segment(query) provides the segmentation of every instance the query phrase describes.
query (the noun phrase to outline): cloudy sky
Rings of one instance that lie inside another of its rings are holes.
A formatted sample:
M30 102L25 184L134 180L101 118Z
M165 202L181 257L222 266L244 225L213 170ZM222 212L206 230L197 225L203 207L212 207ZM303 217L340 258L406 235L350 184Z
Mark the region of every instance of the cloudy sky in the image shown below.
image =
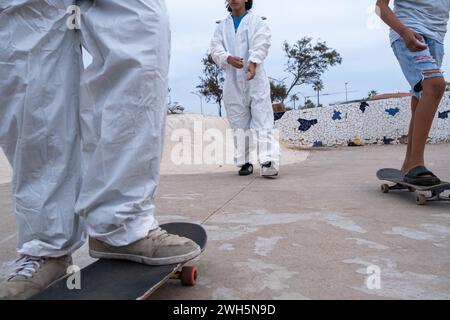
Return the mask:
M342 65L330 69L323 77L325 88L323 93L345 92L345 83L348 82L348 91L357 91L349 94L349 99L356 99L366 96L369 90L375 89L381 93L388 92L409 91L408 87L390 47L388 36L388 30L373 13L375 0L317 0L313 1L301 0L255 0L255 13L267 17L273 34L273 42L271 51L266 63L266 71L270 77L285 78L284 65L286 60L282 51L282 44L285 40L291 43L305 36L326 41L329 46L337 50L343 57ZM198 78L202 72L201 58L206 54L217 21L225 18L224 0L166 0L171 15L172 33L172 60L170 76L171 95L172 101L178 101L186 107L188 112L200 112L200 99L191 93L199 83ZM328 103L345 100L345 93L323 97L323 102ZM296 89L304 96L315 95L311 87L305 86ZM217 106L204 103L205 114L217 114ZM447 74L450 70L450 61L445 57L443 69ZM450 35L445 42L446 52L450 49Z

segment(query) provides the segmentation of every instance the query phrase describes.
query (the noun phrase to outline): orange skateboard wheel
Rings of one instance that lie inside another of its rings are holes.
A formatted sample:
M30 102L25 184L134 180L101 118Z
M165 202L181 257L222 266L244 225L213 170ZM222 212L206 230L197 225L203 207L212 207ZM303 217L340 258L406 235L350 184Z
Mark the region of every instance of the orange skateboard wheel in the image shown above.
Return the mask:
M181 282L183 286L195 286L197 281L197 268L193 267L183 267L181 271Z

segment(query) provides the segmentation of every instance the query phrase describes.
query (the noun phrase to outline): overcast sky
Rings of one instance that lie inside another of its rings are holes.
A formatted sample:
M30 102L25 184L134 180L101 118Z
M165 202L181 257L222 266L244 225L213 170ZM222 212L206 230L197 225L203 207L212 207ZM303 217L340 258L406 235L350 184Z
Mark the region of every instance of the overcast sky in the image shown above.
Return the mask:
M409 89L390 47L387 29L373 13L375 0L317 0L313 1L299 0L254 0L255 6L254 11L258 14L267 17L273 34L272 48L265 64L267 73L270 77L285 78L284 65L286 60L282 51L282 43L287 40L290 44L305 36L308 36L325 41L342 55L343 61L342 65L330 69L323 77L325 88L322 93L345 92L345 83L349 82L348 91L358 91L349 95L349 99L355 99L367 96L368 91L374 89L381 93L388 92L408 91ZM202 72L201 58L206 54L217 21L225 18L227 13L224 7L224 0L166 0L170 12L172 29L172 60L170 76L170 85L172 89L172 101L178 101L186 107L188 112L200 112L200 99L191 93L199 83L198 78ZM345 94L323 97L323 102L327 103L345 100ZM305 96L313 95L314 91L308 85L296 89ZM203 104L207 114L217 114L216 105ZM446 56L443 68L444 72L449 73L450 61ZM448 51L450 44L448 36L444 47Z

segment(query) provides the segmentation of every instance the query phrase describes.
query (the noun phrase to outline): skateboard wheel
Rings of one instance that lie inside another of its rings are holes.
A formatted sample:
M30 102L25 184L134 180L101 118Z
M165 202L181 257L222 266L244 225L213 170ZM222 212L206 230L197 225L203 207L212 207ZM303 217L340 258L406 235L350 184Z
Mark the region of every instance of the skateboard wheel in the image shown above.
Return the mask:
M419 205L426 205L427 201L427 198L423 195L418 195L416 198L416 203Z
M197 275L197 269L194 267L183 267L181 271L181 282L183 286L194 286L196 285Z
M409 192L413 193L416 192L416 189L411 187L408 187Z
M381 191L384 193L389 193L390 189L389 185L385 184L384 183L381 187Z

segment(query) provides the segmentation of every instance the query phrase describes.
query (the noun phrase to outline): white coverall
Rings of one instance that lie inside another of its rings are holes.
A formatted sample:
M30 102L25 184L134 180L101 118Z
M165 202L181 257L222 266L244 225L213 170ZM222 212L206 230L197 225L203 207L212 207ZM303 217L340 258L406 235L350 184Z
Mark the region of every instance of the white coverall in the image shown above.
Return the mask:
M266 22L260 17L249 11L247 15L243 18L236 34L232 15L218 24L211 45L211 54L214 61L221 67L225 69L226 75L223 100L231 127L235 132L235 155L236 165L240 167L249 162L250 154L250 146L241 136L247 135L251 138L255 135L257 142L259 162L263 164L271 161L278 171L280 160L280 151L279 142L274 130L274 117L270 93L270 82L265 72L263 63L268 54L271 44L271 32ZM231 56L239 57L244 59L244 69L238 69L228 64L227 59ZM250 62L257 63L256 76L251 82L247 80L249 76L246 70ZM250 129L256 134L249 134Z
M71 253L85 243L86 229L91 236L115 246L124 246L141 239L158 226L154 216L154 195L158 184L165 118L170 45L169 20L164 0L0 0L0 143L13 169L13 202L17 220L19 255L57 257ZM82 14L81 29L72 31L67 24L70 14L67 9L72 5L80 5ZM93 57L93 62L85 69L82 62L81 44Z

